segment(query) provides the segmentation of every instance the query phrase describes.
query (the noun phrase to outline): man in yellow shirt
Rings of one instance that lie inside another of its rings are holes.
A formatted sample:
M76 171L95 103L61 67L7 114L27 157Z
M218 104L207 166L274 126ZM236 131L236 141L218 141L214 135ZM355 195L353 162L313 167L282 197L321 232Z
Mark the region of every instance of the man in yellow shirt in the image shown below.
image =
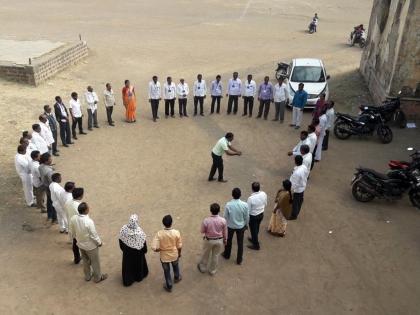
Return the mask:
M162 230L158 231L153 240L152 245L152 250L160 253L160 258L164 272L165 282L164 288L167 292L171 292L172 288L172 279L170 267L171 264L174 274L174 282L177 283L182 280L179 269L179 259L181 256L182 243L181 236L179 231L172 228L172 219L171 215L167 215L163 217L162 222L165 228Z

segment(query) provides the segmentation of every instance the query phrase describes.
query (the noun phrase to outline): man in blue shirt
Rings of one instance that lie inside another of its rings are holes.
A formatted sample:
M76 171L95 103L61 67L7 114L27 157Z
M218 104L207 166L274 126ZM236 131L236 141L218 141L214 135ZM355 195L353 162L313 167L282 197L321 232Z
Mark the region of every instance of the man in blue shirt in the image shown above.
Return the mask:
M236 232L238 246L237 255L237 263L239 266L242 262L243 250L243 245L244 233L247 228L249 221L249 209L248 204L240 199L241 195L241 190L238 188L233 188L232 195L233 199L226 204L225 209L224 216L227 222L228 232L227 243L225 247L224 253L222 255L225 259L229 259L231 254L232 242L233 236Z
M295 129L299 129L301 124L303 109L306 104L308 96L307 92L303 90L304 86L304 84L303 83L299 83L298 90L295 94L292 102L293 110L293 115L291 127L295 127Z

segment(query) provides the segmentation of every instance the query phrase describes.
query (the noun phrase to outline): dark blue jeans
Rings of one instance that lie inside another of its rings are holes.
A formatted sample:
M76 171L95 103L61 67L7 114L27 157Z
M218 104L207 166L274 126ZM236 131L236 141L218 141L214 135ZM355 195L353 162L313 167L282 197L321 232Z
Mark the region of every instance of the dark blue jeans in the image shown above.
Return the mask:
M164 275L167 289L171 289L172 287L172 279L170 265L172 265L172 267L174 274L174 279L176 280L180 279L179 264L179 259L175 260L177 261L169 262L162 262L161 260L162 267L164 271Z
M46 189L47 200L46 204L47 208L47 218L53 220L53 221L57 220L57 214L55 209L53 206L51 198L51 193L48 187L44 188Z

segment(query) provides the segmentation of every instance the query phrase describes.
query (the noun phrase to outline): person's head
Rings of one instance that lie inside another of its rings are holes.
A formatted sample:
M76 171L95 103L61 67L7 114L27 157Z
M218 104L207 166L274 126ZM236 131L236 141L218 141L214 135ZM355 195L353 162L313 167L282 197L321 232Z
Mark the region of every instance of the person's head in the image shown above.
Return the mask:
M230 132L226 133L225 137L229 142L233 141L234 137L234 134Z
M52 163L52 159L50 154L47 152L43 154L42 154L40 158L40 164L50 165Z
M284 189L288 191L291 191L292 185L291 181L288 179L287 179L283 181L282 184Z
M110 83L106 83L106 90L111 91L112 87Z
M33 124L32 126L32 130L39 133L41 130L41 128L39 124Z
M22 136L19 140L19 144L24 145L27 147L29 144L29 140L27 138L23 137Z
M252 80L252 75L250 74L247 75L247 80L250 81Z
M84 195L84 189L81 187L75 187L72 192L73 199L78 200L82 200Z
M303 162L303 157L300 155L296 155L294 161L295 159L295 165L297 166L301 166Z
M165 215L162 220L162 224L166 227L164 228L170 228L172 225L173 220L171 215Z
M210 206L210 211L212 215L218 215L220 211L220 205L217 203L212 203Z
M234 188L232 191L232 197L235 199L240 199L241 195L241 190L238 188Z
M71 98L75 100L79 99L78 98L78 94L76 92L72 92L71 94Z
M61 174L59 173L53 173L51 176L51 178L52 182L59 183L61 183Z
M137 214L134 214L130 215L128 224L127 225L128 228L132 230L136 230L139 226L138 222L139 220L139 219Z
M267 84L269 82L269 78L270 77L266 76L264 78L264 83Z
M56 102L58 103L62 103L62 100L60 96L56 96L55 99Z
M238 72L233 72L233 78L236 80L238 77Z
M83 202L78 206L78 210L79 214L85 215L89 213L89 207L87 203L86 202Z
M46 115L42 114L39 116L39 121L43 123L46 123L47 122L47 118Z
M184 78L181 78L180 81L181 84L184 84L185 80L184 82Z
M44 111L47 113L51 113L51 107L48 105L44 105Z
M35 150L31 152L31 157L33 161L39 161L40 159L40 152L36 150Z
M130 85L130 81L129 80L125 80L124 83L125 87L127 87L127 89Z
M152 77L153 82L156 83L157 83L158 77L156 75Z
M315 132L316 128L315 126L311 124L311 125L308 126L308 133L312 133Z
M321 93L320 98L320 99L324 101L326 97L326 94L325 93Z
M318 16L316 12L315 14L315 18L318 18Z
M303 130L303 132L302 130L300 134L300 138L302 141L305 140L308 136L308 132Z
M260 183L258 182L253 182L251 186L253 192L259 192L260 190Z
M305 144L300 146L300 151L301 155L307 155L305 154L309 153L310 149L308 145Z
M167 78L167 83L170 84L171 84L172 80L172 79L169 75Z
M320 116L322 116L322 115L326 114L326 112L328 108L328 106L324 106L321 110L320 112Z
M75 187L75 183L73 182L66 182L64 186L64 190L69 193L73 193L71 192L73 191Z
M87 91L89 92L93 92L93 88L91 86L87 86Z
M216 80L218 83L221 79L221 76L219 75L216 76Z
M199 74L197 75L197 79L200 83L202 79L202 74Z
M17 148L17 152L20 154L26 154L26 146L24 145L19 145Z
M299 91L302 91L304 87L304 84L303 83L299 83L298 88Z
M312 121L312 125L316 126L314 127L318 126L320 122L318 117L314 117Z
M22 137L30 139L29 138L30 134L29 131L23 131L22 133Z
M360 24L359 28L363 29L364 27L364 25L362 24Z
M283 77L279 77L278 80L278 84L281 86L283 84L284 78Z
M333 108L335 104L334 101L330 101L327 106L329 108L327 109Z

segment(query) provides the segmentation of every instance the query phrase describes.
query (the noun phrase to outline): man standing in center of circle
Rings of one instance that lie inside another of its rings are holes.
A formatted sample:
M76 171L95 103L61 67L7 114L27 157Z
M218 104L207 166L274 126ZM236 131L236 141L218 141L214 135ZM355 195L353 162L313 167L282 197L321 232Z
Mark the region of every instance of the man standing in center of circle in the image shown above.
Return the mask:
M149 92L148 90L149 102L151 103L151 107L152 111L153 121L156 122L156 119L159 119L158 112L159 102L161 99L161 86L157 76L153 76L151 82L149 82Z
M271 83L268 76L265 76L264 81L259 87L258 92L258 99L260 102L259 110L257 118L261 118L264 109L264 118L266 121L269 112L270 106L270 104L273 99L273 87Z
M231 142L233 141L234 137L233 133L228 132L225 136L218 141L212 150L212 153L211 153L213 161L209 176L208 181L213 181L217 169L218 171L218 182L228 182L223 177L223 172L224 168L223 163L223 159L222 157L224 153L231 156L237 155L239 156L243 153L236 149L231 146Z
M167 77L167 81L168 82L164 83L164 90L165 110L165 118L168 118L169 114L169 106L170 108L170 114L172 118L175 118L174 112L174 108L176 96L176 90L175 83L172 82L172 78L169 76Z
M197 78L197 79L194 84L193 90L194 102L194 116L198 115L197 114L197 110L198 102L200 105L200 115L204 117L203 106L204 100L206 97L206 84L205 80L202 79L202 75L198 73Z
M186 111L187 103L187 99L189 92L189 87L187 83L186 84L183 78L182 79L181 77L180 82L177 86L177 91L179 107L179 113L180 117L188 117L187 110Z
M238 77L238 72L234 72L233 74L233 78L229 80L227 90L226 96L228 96L228 103L227 114L229 115L232 111L232 103L233 105L233 114L236 114L238 109L238 99L241 95L242 87L242 83L240 79Z
M249 117L252 117L253 107L254 103L254 99L256 92L257 89L256 84L254 80L252 80L252 75L250 74L247 76L247 80L243 83L244 89L243 95L244 103L244 108L243 115L241 116L246 116L248 113L248 109L249 111Z

